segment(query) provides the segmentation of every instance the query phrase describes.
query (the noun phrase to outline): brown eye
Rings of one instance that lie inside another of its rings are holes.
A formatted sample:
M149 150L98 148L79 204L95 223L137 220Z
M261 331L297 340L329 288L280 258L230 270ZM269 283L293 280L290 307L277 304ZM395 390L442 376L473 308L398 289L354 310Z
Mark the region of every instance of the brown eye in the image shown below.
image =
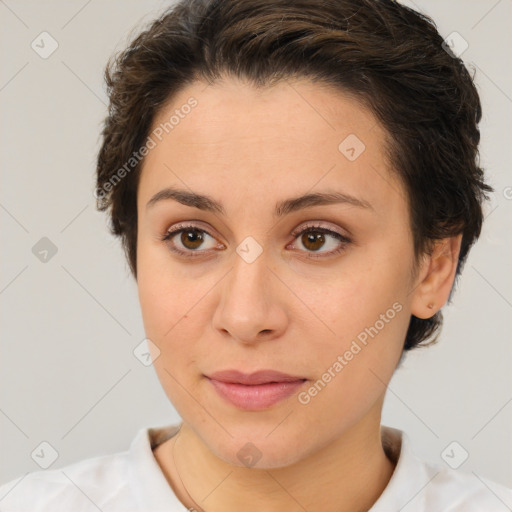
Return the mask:
M302 243L305 248L312 251L317 251L322 248L325 243L325 237L323 233L313 232L315 231L310 231L304 233L301 238Z
M176 226L168 231L162 239L171 251L176 253L181 256L186 257L197 257L204 256L211 253L211 249L223 249L224 245L216 241L216 239L204 230L193 225L181 225Z
M188 229L181 232L180 240L183 246L187 249L194 250L199 248L204 241L204 237L201 231L196 229Z
M314 225L304 226L302 230L298 229L292 233L303 248L302 252L306 252L308 258L316 259L317 258L326 258L340 253L345 250L352 241L347 237L336 231L319 226Z

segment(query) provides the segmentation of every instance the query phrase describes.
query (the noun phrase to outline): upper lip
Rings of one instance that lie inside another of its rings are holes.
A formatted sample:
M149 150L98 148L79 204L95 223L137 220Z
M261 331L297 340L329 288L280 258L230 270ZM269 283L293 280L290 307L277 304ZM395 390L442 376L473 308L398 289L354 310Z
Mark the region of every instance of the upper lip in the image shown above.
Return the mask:
M208 376L208 378L219 381L229 383L235 383L249 385L256 385L274 382L292 382L302 380L307 380L303 377L290 375L277 371L265 369L256 371L250 374L246 374L237 370L227 370L215 372Z

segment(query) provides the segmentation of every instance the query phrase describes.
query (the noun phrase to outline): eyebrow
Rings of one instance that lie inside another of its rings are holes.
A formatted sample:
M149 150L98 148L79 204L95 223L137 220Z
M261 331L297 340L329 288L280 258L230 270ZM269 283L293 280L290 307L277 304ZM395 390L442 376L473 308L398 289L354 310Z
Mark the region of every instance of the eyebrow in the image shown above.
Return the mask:
M321 205L339 204L343 203L362 208L369 209L373 209L372 205L366 201L344 193L338 192L315 192L277 202L274 212L274 217L279 218L289 214L303 209ZM186 190L169 187L162 190L153 195L146 205L146 209L153 206L160 201L169 200L173 200L187 206L218 214L225 216L226 212L222 204L211 197Z

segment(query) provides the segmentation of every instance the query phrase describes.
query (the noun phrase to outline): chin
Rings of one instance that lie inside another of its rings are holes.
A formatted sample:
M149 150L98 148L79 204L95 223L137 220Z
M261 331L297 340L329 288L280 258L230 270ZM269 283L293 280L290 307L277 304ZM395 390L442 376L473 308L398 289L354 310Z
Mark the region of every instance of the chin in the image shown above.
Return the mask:
M208 444L211 452L220 459L233 466L258 469L273 469L282 468L293 464L307 456L307 451L303 443L296 443L288 436L288 443L278 438L270 440L266 432L259 435L253 435L249 436L245 435L224 438L222 443L215 440Z

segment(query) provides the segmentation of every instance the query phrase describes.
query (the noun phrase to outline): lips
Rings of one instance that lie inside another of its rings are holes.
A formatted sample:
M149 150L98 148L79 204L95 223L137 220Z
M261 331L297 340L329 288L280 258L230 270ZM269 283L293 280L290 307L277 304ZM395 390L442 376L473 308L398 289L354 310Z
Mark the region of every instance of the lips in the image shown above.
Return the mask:
M245 374L236 370L226 370L213 373L208 378L222 382L249 385L257 385L269 383L288 382L293 382L301 380L306 380L305 377L288 375L284 373L272 370L260 370L250 374Z
M305 377L294 376L271 370L261 370L248 375L236 370L225 370L227 371L216 372L207 377L212 386L221 398L240 409L252 411L264 410L294 394L306 381Z

